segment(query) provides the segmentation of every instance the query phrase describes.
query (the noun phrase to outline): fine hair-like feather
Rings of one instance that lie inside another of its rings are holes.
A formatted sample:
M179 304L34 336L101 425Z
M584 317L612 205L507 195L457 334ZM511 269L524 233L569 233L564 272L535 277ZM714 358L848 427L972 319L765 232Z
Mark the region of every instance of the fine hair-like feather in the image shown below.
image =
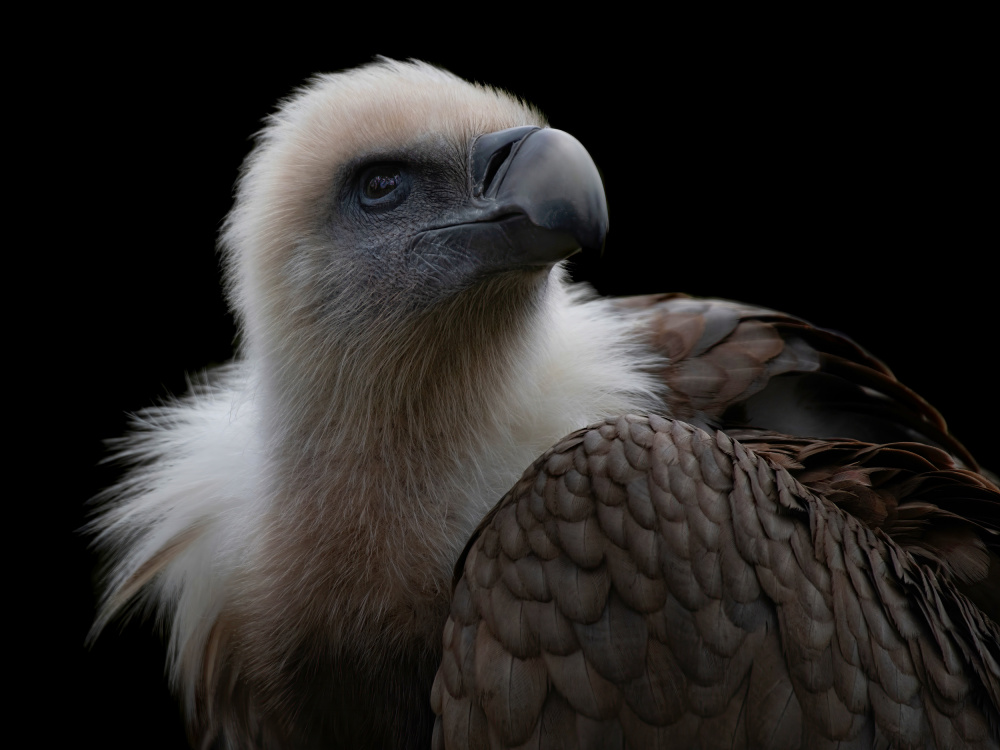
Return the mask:
M527 283L502 277L446 300L420 300L421 280L384 274L323 233L323 200L346 161L383 148L418 147L431 133L435 147L464 155L467 141L479 133L543 121L536 111L502 92L468 84L429 65L382 60L359 70L319 77L284 103L262 131L241 177L236 203L223 232L227 290L245 338L241 358L175 402L140 413L131 436L120 441L117 457L135 465L121 484L108 490L93 529L112 563L95 634L132 599L168 623L170 677L196 732L255 733L244 718L221 717L212 697L222 678L253 684L239 713L293 716L293 687L305 662L299 652L320 635L330 658L387 663L414 649L434 655L449 596L452 566L472 530L525 466L554 440L582 423L656 404L655 354L641 349L637 321L609 314L609 302L568 286L560 269Z

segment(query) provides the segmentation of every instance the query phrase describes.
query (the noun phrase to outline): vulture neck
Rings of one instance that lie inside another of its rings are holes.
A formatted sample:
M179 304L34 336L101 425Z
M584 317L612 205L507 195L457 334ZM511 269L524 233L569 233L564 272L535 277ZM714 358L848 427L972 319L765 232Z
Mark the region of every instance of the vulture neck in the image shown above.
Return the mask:
M417 713L425 712L429 686L440 658L441 634L450 601L453 567L473 530L536 457L566 433L611 414L645 410L656 404L651 362L639 355L640 322L616 316L604 300L584 301L585 290L566 287L559 267L549 275L498 277L421 315L379 321L377 313L360 324L357 317L312 337L276 336L270 352L258 350L256 401L264 418L262 434L270 489L256 519L248 558L253 569L243 580L235 621L242 622L246 674L253 675L263 696L278 705L293 692L300 671L327 676L331 693L354 683L359 695L378 695L374 717L394 712L401 699L385 686L411 684Z
M418 313L403 315L368 309L332 327L329 320L314 320L314 326L327 326L323 335L277 335L262 373L271 453L275 461L275 477L287 490L278 494L286 504L308 503L311 512L355 513L361 504L367 513L421 512L443 502L447 520L472 512L460 525L468 532L538 455L562 435L608 414L648 409L654 401L647 364L637 356L636 325L611 316L600 301L583 301L584 291L566 286L561 266L549 272L503 274Z

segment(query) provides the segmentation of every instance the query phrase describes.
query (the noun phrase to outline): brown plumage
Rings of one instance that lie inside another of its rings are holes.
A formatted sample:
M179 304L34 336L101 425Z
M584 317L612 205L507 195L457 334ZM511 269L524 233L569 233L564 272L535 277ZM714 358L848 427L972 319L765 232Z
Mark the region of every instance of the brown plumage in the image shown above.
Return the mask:
M650 342L671 357L661 376L672 388L667 398L677 418L623 416L573 433L540 458L482 523L460 562L452 609L444 631L445 654L434 685L435 747L997 747L1000 696L1000 494L959 444L947 434L941 417L853 343L782 314L738 304L668 295L621 300L624 309L650 311ZM771 431L769 421L787 425L796 418L810 422L809 438ZM908 440L877 445L854 437ZM780 378L804 379L790 390ZM747 408L756 395L767 407Z
M466 83L428 65L384 61L318 79L287 101L269 123L248 163L223 239L228 291L245 336L241 359L179 403L148 411L121 453L137 466L109 496L94 529L113 562L98 629L135 597L169 619L171 679L185 709L193 746L209 748L624 746L752 747L998 745L998 523L1000 492L934 410L859 346L790 316L737 303L669 295L603 301L566 284L561 262L579 247L599 248L608 224L600 176L583 147L512 96Z

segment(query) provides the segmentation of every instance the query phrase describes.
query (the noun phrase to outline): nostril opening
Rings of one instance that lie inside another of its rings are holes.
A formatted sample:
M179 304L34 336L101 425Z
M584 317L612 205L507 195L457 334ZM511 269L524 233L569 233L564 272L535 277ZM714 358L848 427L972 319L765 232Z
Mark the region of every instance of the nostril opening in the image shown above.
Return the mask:
M484 198L494 184L498 191L515 153L526 137L540 128L533 126L520 126L481 135L475 139L471 150L469 166L472 191L476 197Z
M484 194L488 191L496 175L509 156L513 147L513 143L507 143L492 155L489 162L484 176L482 189Z

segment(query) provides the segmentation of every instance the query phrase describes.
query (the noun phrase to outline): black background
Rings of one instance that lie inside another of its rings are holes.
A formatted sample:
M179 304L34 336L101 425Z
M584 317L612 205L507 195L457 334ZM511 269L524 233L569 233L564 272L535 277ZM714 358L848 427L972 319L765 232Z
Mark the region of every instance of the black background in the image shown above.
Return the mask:
M100 465L104 439L122 434L127 414L185 389L185 376L230 358L235 331L220 291L215 241L238 171L263 116L312 73L351 67L380 54L436 62L464 77L503 87L536 104L556 127L572 132L588 148L604 175L612 224L603 256L579 258L574 274L608 295L674 290L744 300L790 312L853 336L938 408L974 454L995 467L991 426L999 414L994 398L996 209L984 184L996 189L983 69L977 49L932 26L914 38L892 26L820 37L808 24L796 33L716 37L713 27L634 37L515 31L499 23L450 42L392 42L361 32L357 41L256 46L249 41L197 44L189 39L99 38L52 51L52 61L11 94L24 145L10 144L12 156L30 165L11 217L25 270L9 279L19 357L8 365L29 388L14 390L14 412L28 419L14 431L13 476L25 477L9 501L30 514L27 523L10 528L14 609L13 661L29 665L17 685L40 737L108 747L183 747L183 730L163 676L163 648L150 622L110 627L89 650L82 644L93 616L95 560L80 532L87 498L115 479L116 468Z

